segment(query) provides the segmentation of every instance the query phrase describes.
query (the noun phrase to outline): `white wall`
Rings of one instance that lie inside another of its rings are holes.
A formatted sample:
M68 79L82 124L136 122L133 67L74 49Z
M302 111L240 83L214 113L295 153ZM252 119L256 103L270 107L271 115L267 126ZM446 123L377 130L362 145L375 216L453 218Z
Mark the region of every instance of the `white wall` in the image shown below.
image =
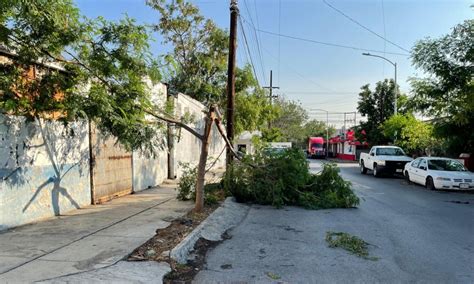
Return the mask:
M65 126L61 122L39 121L28 122L22 117L0 115L0 230L60 214L90 204L91 200L89 165L89 143L88 124L84 122L73 122Z
M156 156L154 157L144 155L138 152L133 153L133 191L139 191L161 184L167 177L167 158L166 129L166 124L164 124L163 133L156 139L159 139L164 148L157 152ZM151 92L151 98L154 104L161 107L165 106L167 88L165 84L159 83L154 85L148 80L148 86ZM157 120L150 116L148 118L153 121Z
M183 129L182 129L175 147L176 169L178 179L182 173L181 167L179 167L179 163L190 163L196 166L199 161L199 157L201 149L201 141L193 135ZM186 112L194 116L194 123L190 123L199 133L203 134L204 130L204 121L206 108L204 105L188 96L179 93L175 101L175 112L177 117L183 116ZM217 168L225 166L225 153L221 153L225 146L225 142L220 135L214 123L213 125L211 135L211 139L209 153L209 164L220 156L220 158L214 167Z

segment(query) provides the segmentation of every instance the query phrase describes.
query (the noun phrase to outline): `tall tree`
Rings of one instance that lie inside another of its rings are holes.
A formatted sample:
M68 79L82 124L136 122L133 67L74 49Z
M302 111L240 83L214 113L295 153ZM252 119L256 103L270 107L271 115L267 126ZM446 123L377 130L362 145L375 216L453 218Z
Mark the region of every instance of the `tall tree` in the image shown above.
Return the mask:
M449 151L453 154L457 154L462 151L472 152L474 148L474 20L467 20L453 28L451 33L438 39L427 38L416 43L412 51L412 61L414 66L430 76L426 78L414 78L410 80L414 95L413 101L416 108L423 113L433 117L436 132L439 136L447 138L450 146Z
M172 91L185 93L204 103L219 102L225 92L228 49L228 34L217 26L213 21L204 17L196 6L184 0L148 0L147 4L159 12L160 18L154 29L163 35L165 44L170 44L174 50L163 58L168 68L164 75Z
M367 121L362 123L361 124L361 128L365 130L368 143L373 145L387 142L380 130L380 125L391 116L393 115L393 110L395 89L395 85L393 80L384 79L386 80L377 83L374 91L371 90L368 84L361 87L361 91L359 94L358 110L362 116L367 117Z

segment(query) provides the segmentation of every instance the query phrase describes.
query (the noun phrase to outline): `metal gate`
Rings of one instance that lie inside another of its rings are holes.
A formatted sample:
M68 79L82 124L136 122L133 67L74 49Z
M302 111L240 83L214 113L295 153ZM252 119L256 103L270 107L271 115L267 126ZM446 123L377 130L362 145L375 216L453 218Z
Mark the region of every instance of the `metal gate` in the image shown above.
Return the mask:
M91 177L92 199L92 204L97 204L105 202L117 197L132 193L132 153L128 152L111 138L105 139L95 127L91 125L90 130L90 142L91 166L92 170Z

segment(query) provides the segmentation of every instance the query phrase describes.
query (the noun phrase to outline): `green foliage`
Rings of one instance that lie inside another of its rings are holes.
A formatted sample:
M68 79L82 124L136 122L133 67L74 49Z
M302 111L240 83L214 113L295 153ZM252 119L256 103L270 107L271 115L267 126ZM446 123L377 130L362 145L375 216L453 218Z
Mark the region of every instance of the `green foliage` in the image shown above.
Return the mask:
M188 163L180 163L179 166L182 167L183 173L179 180L177 189L178 191L177 199L182 201L191 200L195 201L196 195L195 189L197 178L197 166L193 166ZM224 198L225 196L223 184L219 182L220 183L209 183L205 184L204 189L204 200L205 204L210 205L216 204Z
M439 138L437 140L434 136L433 125L417 120L413 115L409 114L404 115L398 114L385 121L381 127L382 132L385 137L404 149L406 152L414 154L433 154L442 152L442 146L444 146L444 140Z
M416 109L436 118L434 122L436 134L442 137L446 137L449 145L448 149L453 153L458 153L464 151L471 152L474 147L474 71L472 63L474 62L474 20L470 19L454 27L451 33L438 39L432 39L428 38L417 42L412 51L412 64L427 74L428 78L411 78L411 85L414 94L413 103Z
M386 80L377 83L374 91L371 91L368 84L361 87L361 91L359 94L358 110L362 116L367 116L367 121L361 123L361 128L366 131L366 139L369 144L374 145L387 143L387 141L382 134L379 126L386 120L394 114L394 102L395 86L394 81L385 79Z
M165 44L171 44L173 51L163 58L168 68L165 75L172 92L183 92L204 103L217 102L225 92L228 48L228 35L211 20L204 17L196 6L186 1L178 0L169 1L159 0L150 0L146 3L159 12L160 16L159 22L154 26L155 30L163 35Z
M269 154L259 150L254 156L247 155L241 163L235 163L231 171L226 175L224 183L230 193L240 202L250 202L278 207L286 205L293 205L302 206L309 209L332 208L340 207L345 208L356 206L360 200L351 190L350 183L343 180L335 165L327 164L319 175L314 175L309 172L307 161L303 152L297 149L289 149L279 153Z
M178 191L177 199L184 201L192 199L195 200L195 189L197 177L197 167L192 165L188 163L180 163L179 165L182 169L183 172L179 180L177 189Z
M14 55L11 62L0 64L0 89L5 93L0 98L0 111L25 116L30 119L41 117L48 118L51 113L60 114L62 120L71 120L79 118L90 118L103 133L115 136L119 142L128 149L141 150L150 153L157 147L161 145L155 137L161 132L159 125L146 123L144 109L153 109L145 79L158 80L160 76L156 63L151 57L148 44L149 34L146 27L138 25L131 18L125 18L117 22L109 22L102 18L91 20L80 16L79 11L70 0L53 0L3 1L0 10L0 45L4 46ZM25 80L24 72L35 65L40 69L39 76Z
M378 257L369 257L368 246L370 245L362 239L356 236L351 235L347 233L341 232L336 232L328 231L326 234L326 241L330 248L342 248L349 252L358 256L365 259L372 260L378 260Z

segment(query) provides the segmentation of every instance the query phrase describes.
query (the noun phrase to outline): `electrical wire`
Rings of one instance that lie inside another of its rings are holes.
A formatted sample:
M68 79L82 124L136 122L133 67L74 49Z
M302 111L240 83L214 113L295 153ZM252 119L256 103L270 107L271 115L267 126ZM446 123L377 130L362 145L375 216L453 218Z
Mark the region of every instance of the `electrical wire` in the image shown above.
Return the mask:
M253 30L253 34L255 38L257 51L260 64L260 69L264 83L267 84L265 73L264 61L262 56L259 37L255 29L251 29ZM248 7L247 2L248 1L244 0L244 5L249 16L250 21L253 27L254 25L255 27L253 20L252 13L251 15L250 10ZM259 26L258 19L258 15L256 3L254 0L255 12L256 20L257 24L257 28Z
M395 46L404 51L409 53L410 51L403 47L397 44L381 35L380 35L369 28L365 26L356 20L337 8L329 3L325 0L322 0L324 4L325 4L329 7L345 17L346 18L350 20L352 22L366 30L374 35Z
M241 30L244 38L244 42L246 46L249 55L250 61L250 63L252 67L253 72L258 84L258 78L255 69L253 61L250 50L247 39L245 32L245 31L240 15L239 18L240 26L242 27Z
M303 41L317 44L335 47L349 49L360 51L372 52L375 53L384 53L384 51L363 48L352 46L338 44L326 42L318 41L310 39L298 37L282 34L272 32L259 29L257 31L267 34L275 36L283 37L295 40ZM387 52L384 54L389 54L403 56L409 56L409 54L393 52Z

